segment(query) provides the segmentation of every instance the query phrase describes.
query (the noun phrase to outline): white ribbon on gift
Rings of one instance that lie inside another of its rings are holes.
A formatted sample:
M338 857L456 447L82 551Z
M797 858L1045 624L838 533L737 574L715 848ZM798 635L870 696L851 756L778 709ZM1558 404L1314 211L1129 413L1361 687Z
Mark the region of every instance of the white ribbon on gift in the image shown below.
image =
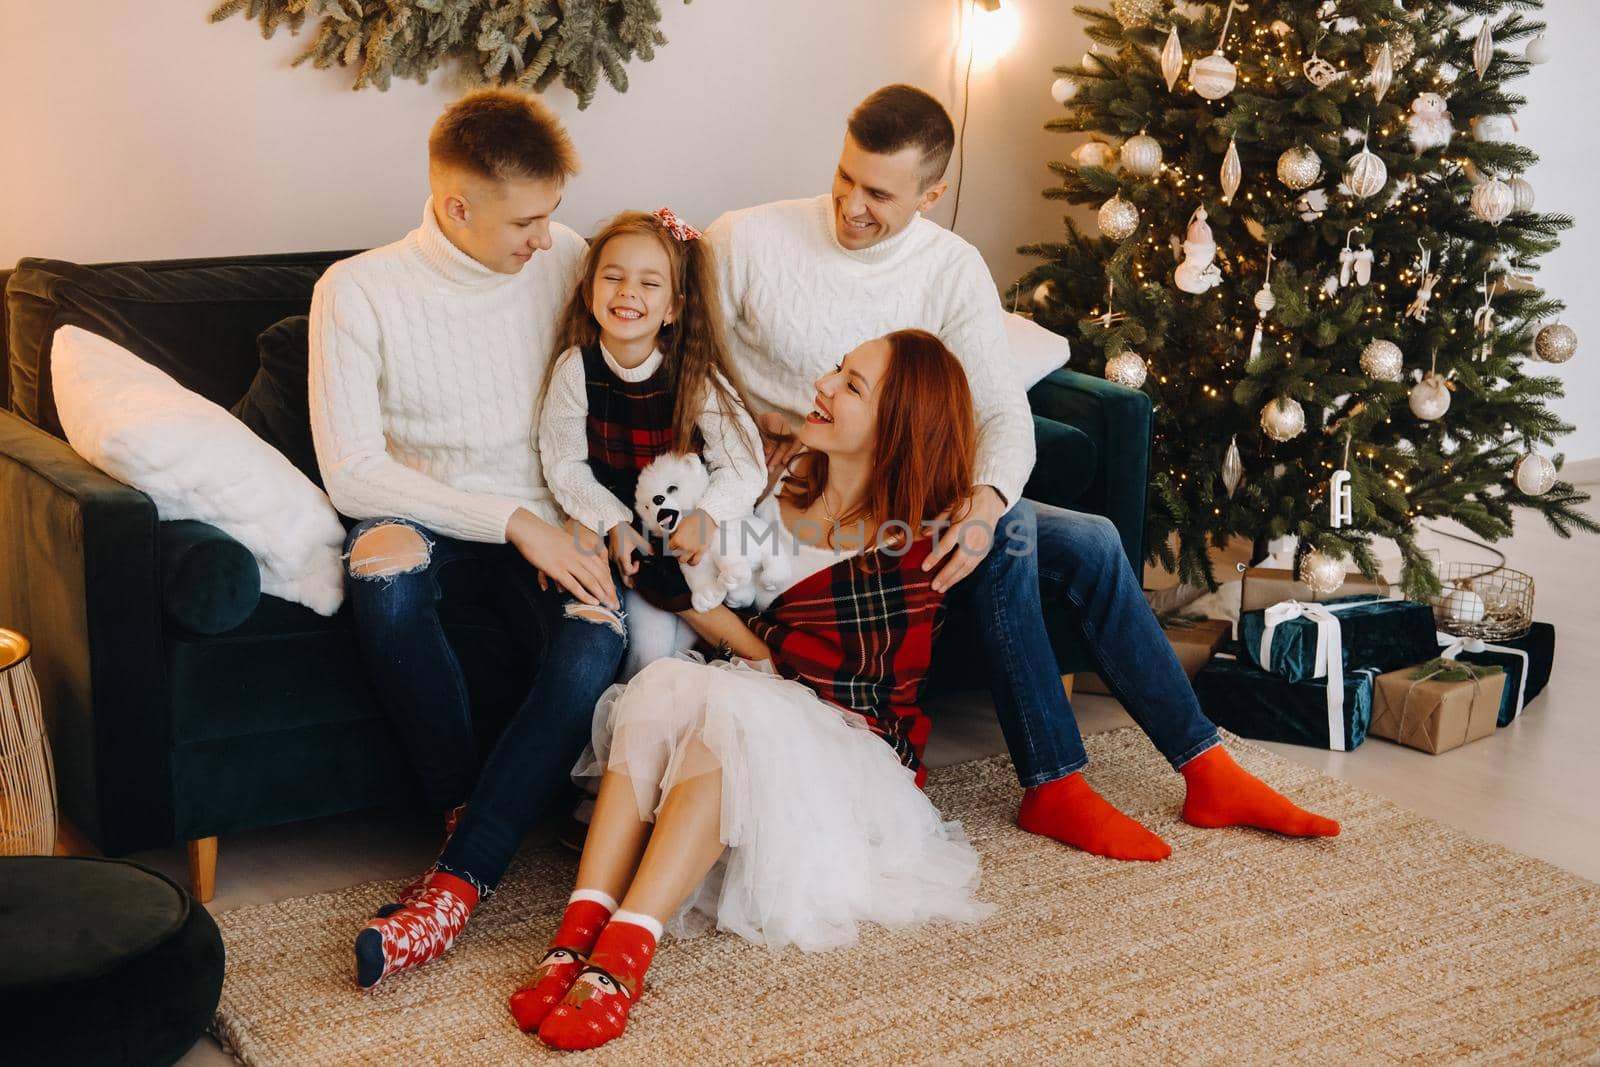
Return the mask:
M1443 631L1436 631L1437 641L1445 648L1439 653L1440 658L1454 660L1463 652L1475 653L1496 652L1514 655L1522 660L1522 667L1512 721L1519 717L1523 708L1527 680L1531 664L1527 651L1511 647L1489 644L1478 638L1461 638Z
M1326 698L1330 750L1347 751L1344 723L1344 679L1342 633L1335 613L1373 601L1362 601L1333 605L1286 600L1265 609L1259 661L1263 668L1270 671L1272 643L1276 627L1285 622L1305 618L1315 623L1317 632L1313 663L1312 679L1327 677Z

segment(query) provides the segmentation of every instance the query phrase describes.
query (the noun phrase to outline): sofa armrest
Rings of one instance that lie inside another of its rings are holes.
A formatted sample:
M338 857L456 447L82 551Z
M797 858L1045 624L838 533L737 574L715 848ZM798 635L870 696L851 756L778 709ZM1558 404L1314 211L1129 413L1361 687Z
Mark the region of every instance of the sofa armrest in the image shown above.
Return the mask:
M170 843L172 828L156 512L150 497L100 472L63 442L9 412L0 412L0 620L29 637L56 769L58 800L62 813L103 850L114 854Z
M1084 492L1070 505L1076 509L1103 515L1115 523L1135 573L1143 573L1144 539L1153 421L1151 400L1146 394L1096 377L1064 369L1053 372L1029 390L1029 401L1035 416L1077 427L1095 443L1095 469ZM1050 484L1049 455L1041 448L1026 495L1052 503L1047 497L1035 497L1032 489Z

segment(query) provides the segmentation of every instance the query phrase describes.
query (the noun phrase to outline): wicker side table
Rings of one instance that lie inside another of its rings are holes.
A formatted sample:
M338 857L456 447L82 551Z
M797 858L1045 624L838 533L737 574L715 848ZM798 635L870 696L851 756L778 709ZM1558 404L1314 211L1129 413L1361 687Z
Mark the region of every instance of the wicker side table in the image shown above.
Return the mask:
M39 692L29 661L30 647L28 640L14 631L0 628L0 855L50 855L54 851L58 822L52 759L42 716Z

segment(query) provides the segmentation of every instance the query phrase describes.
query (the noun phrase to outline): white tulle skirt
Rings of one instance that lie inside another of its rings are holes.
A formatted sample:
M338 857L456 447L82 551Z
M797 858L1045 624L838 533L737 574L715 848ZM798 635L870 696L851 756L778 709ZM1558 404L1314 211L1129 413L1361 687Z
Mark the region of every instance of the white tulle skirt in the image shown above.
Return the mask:
M975 899L980 860L957 822L945 822L886 743L867 729L862 719L821 701L809 688L740 663L706 662L687 657L655 661L626 685L613 685L597 704L592 747L580 759L573 776L580 781L601 776L607 769L627 775L633 781L641 819L653 821L667 792L683 780L722 769L721 839L728 851L667 927L677 937L715 927L777 950L791 944L809 952L853 943L860 920L893 926L938 919L972 921L991 913L993 907Z

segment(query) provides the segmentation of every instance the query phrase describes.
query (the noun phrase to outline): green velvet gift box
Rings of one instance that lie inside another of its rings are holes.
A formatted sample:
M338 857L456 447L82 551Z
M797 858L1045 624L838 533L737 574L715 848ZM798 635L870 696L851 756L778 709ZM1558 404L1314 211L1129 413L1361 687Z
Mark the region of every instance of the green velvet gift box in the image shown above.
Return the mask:
M1414 601L1384 599L1365 595L1343 598L1318 605L1304 605L1308 609L1327 609L1337 621L1341 646L1341 663L1346 671L1369 668L1384 672L1428 660L1438 653L1437 630L1431 607ZM1271 672L1291 682L1303 682L1324 674L1317 663L1318 621L1305 615L1279 620L1272 628L1270 662L1262 662L1262 644L1271 611L1286 614L1293 610L1281 605L1271 609L1242 613L1239 628L1242 658L1249 664Z
M1204 712L1217 725L1245 737L1341 751L1356 748L1365 739L1371 719L1376 669L1361 669L1343 674L1343 699L1336 713L1330 711L1326 678L1293 683L1226 652L1218 655L1194 678L1194 689Z

